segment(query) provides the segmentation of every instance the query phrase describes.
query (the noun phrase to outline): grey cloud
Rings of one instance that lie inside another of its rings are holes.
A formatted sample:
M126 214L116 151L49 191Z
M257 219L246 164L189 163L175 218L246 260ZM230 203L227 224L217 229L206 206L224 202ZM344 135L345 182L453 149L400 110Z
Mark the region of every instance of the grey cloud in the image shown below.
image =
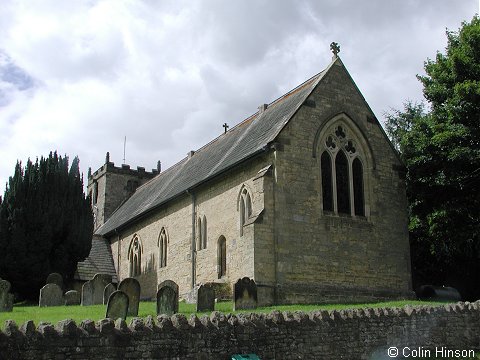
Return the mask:
M28 96L10 83L22 83L22 74L9 71L9 81L0 82L0 90L10 99L0 116L1 136L0 149L6 160L0 166L0 187L13 170L15 160L45 154L56 148L62 153L80 156L82 170L98 168L103 163L106 150L110 151L112 160L119 164L123 159L123 138L127 135L127 162L134 166L156 167L156 160L161 160L164 168L183 158L188 150L196 149L221 134L224 121L233 126L255 112L258 105L269 102L324 68L330 60L331 54L328 47L331 41L338 41L342 48L340 55L377 116L392 106L399 107L407 97L422 97L415 74L421 71L424 60L445 45L444 27L459 28L461 20L468 20L477 9L476 0L453 3L449 0L403 1L361 1L348 0L328 1L258 0L238 1L207 0L199 2L173 0L120 2L111 0L99 0L87 2L34 2L5 0L5 11L0 12L0 47L11 57L13 65L42 85L28 88ZM18 146L21 141L27 142L27 146Z

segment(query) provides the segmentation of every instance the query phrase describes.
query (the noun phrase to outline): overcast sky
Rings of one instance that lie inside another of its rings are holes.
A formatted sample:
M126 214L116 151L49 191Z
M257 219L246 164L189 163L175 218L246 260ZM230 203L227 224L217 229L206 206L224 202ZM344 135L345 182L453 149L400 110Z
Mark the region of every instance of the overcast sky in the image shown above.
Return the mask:
M479 0L304 0L250 0L157 1L149 0L22 1L0 0L0 191L1 195L17 160L34 159L55 150L72 158L78 154L85 177L89 166L94 171L104 163L107 150L117 166L123 163L124 136L126 136L126 164L153 169L159 159L165 169L222 133L224 121L233 126L255 112L260 104L268 103L325 68L331 60L330 43L335 40L341 47L340 57L378 118L382 121L384 112L392 108L400 109L405 100L422 100L422 88L414 75L423 73L423 62L446 48L445 28L456 31L464 20L470 21L479 8Z

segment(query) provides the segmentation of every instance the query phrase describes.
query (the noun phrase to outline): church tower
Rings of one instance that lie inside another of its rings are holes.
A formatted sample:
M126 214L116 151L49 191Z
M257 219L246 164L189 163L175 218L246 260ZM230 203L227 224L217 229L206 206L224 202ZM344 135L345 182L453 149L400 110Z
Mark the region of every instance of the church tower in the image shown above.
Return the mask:
M108 151L106 157L105 164L92 174L89 168L87 191L91 198L91 204L94 217L94 230L101 226L122 203L134 193L137 188L160 173L162 164L158 160L157 169L152 169L152 172L147 172L144 167L137 167L137 169L131 169L129 165L123 164L119 167L115 167L114 163L110 161L110 156Z

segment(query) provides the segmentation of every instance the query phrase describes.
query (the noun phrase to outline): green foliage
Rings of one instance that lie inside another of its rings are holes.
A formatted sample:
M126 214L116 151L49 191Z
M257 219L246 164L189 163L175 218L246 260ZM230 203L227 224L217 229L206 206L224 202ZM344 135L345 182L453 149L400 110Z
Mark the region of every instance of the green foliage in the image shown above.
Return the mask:
M479 241L480 223L480 39L480 20L476 15L470 23L464 23L458 32L447 31L448 44L445 55L438 53L435 60L428 60L425 64L426 76L418 76L424 87L424 95L430 106L430 111L426 113L423 105L406 103L403 112L397 111L387 115L387 131L400 152L407 169L406 183L410 214L410 233L414 279L415 284L429 283L456 286L467 299L480 299L480 245Z
M63 275L66 281L72 278L78 261L85 259L90 252L93 227L93 218L88 200L83 193L83 181L78 168L78 158L74 159L69 170L68 159L51 152L48 158L42 158L34 163L28 159L25 169L18 161L14 174L9 180L0 209L0 277L9 280L12 284L13 291L26 298L36 298L49 273L57 272Z

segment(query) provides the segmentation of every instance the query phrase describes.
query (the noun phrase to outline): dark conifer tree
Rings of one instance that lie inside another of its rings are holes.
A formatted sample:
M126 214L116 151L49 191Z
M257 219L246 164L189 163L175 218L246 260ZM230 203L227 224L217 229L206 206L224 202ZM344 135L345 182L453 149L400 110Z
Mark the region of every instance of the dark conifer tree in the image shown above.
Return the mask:
M28 160L24 169L18 161L14 174L9 180L0 209L0 277L7 279L12 283L13 291L25 298L33 299L38 297L39 289L45 284L45 280L49 273L56 272L61 273L66 281L72 278L78 262L84 260L90 252L93 227L93 219L89 199L85 197L83 190L83 180L79 171L79 161L77 157L73 160L71 167L68 166L68 158L59 156L55 153L49 153L48 158L42 158L34 163Z

